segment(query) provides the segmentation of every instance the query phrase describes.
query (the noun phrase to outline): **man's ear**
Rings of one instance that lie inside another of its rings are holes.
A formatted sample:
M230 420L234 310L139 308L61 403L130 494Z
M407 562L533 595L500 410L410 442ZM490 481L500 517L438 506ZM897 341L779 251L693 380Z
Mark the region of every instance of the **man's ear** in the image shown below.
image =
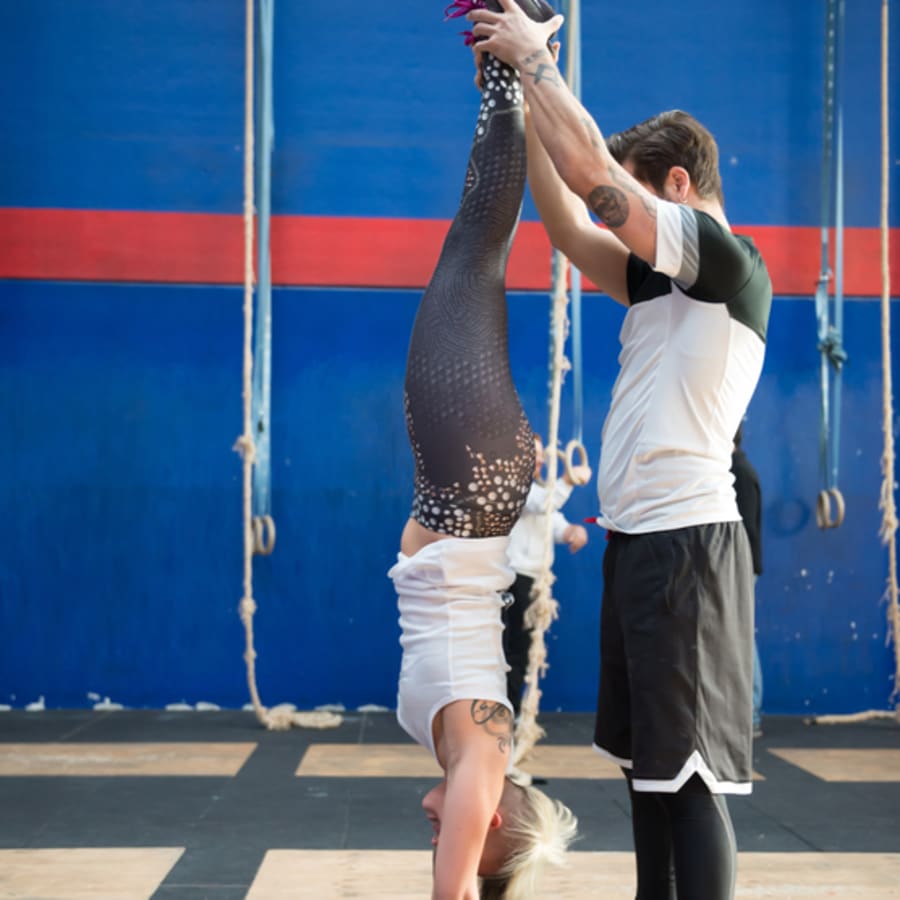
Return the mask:
M686 202L691 186L691 181L690 176L686 169L680 166L672 166L668 173L664 187L664 198L673 202L682 203Z

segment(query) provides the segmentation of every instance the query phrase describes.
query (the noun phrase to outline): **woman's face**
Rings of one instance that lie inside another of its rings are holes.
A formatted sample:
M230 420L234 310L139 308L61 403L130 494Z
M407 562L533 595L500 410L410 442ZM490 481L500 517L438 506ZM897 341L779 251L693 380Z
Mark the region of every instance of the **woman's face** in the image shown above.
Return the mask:
M431 824L433 833L431 844L435 850L438 844L445 796L446 794L446 780L444 780L429 791L422 800L422 806L427 818Z
M478 876L492 875L499 869L508 853L507 837L502 825L502 814L490 825L479 865ZM435 856L439 843L447 786L446 778L429 791L422 800L422 806L433 830L431 842ZM519 791L506 780L504 787L504 793L498 812L505 813L505 802L514 799L506 795Z

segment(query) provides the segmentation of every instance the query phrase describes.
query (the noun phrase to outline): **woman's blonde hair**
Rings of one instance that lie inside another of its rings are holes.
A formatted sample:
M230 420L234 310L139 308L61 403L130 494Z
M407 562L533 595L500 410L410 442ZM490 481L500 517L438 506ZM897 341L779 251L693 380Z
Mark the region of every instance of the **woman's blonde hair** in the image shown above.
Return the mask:
M510 849L504 863L496 873L481 879L480 893L481 900L531 900L538 895L537 887L540 876L547 866L564 866L567 848L577 835L577 819L568 807L531 786L516 785L516 790L523 792L514 808L507 811L507 822L504 827L506 841Z

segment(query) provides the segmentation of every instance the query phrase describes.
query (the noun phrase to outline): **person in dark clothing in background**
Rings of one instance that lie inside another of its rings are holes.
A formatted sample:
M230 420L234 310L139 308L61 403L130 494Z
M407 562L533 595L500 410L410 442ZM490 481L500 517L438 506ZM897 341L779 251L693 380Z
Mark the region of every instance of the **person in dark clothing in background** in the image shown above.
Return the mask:
M735 478L734 486L738 507L750 542L754 574L757 579L763 570L761 529L762 519L762 499L760 481L756 470L742 448L742 425L735 434L731 470ZM762 737L761 720L761 707L763 691L763 682L757 642L754 634L752 704L754 737Z

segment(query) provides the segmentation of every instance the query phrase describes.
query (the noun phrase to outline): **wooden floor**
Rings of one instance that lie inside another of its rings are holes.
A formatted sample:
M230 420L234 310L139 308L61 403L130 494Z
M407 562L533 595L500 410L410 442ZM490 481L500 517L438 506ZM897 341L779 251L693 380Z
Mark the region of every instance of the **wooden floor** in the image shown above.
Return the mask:
M421 798L439 775L435 762L401 732L391 713L348 714L339 728L325 731L265 732L248 713L235 712L0 712L0 898L47 900L145 900L149 898L274 900L278 898L427 898L430 890L430 829L420 809ZM900 727L889 721L814 727L797 718L771 718L754 749L754 794L729 800L739 846L738 898L900 898ZM620 772L590 751L591 716L550 713L543 720L549 734L525 768L546 781L545 790L570 805L579 817L581 834L567 869L547 876L543 897L632 900L634 883L627 795Z

